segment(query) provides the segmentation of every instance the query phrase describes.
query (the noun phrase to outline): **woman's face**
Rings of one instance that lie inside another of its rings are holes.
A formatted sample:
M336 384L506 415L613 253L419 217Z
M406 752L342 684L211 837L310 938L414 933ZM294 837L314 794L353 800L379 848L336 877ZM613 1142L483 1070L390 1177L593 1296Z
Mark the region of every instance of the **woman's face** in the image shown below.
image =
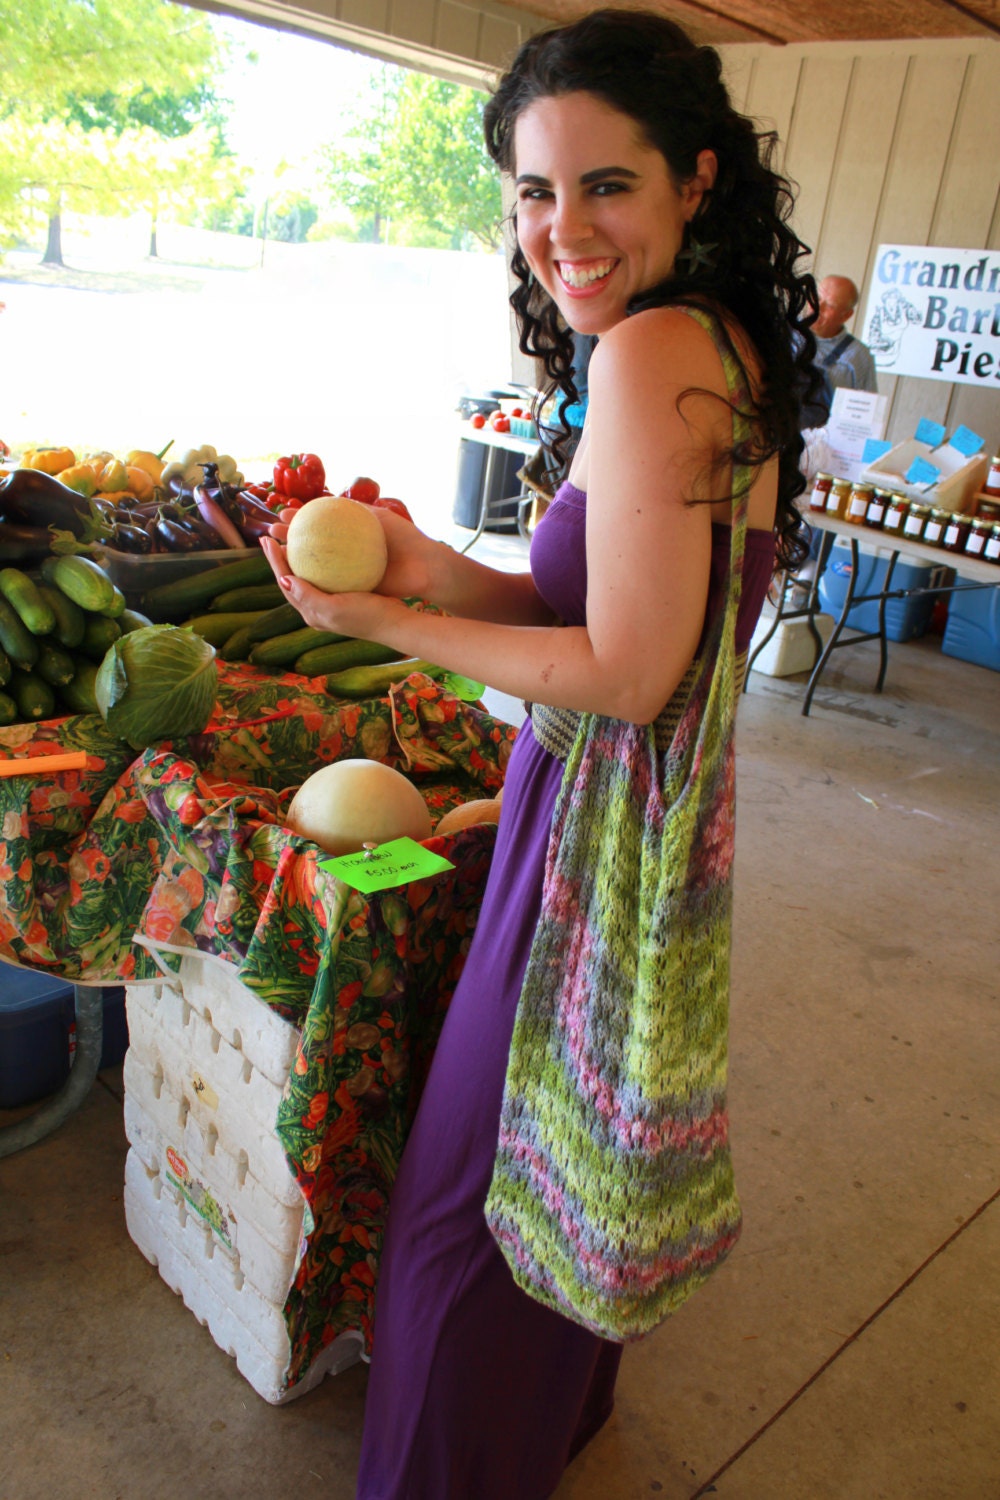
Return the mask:
M592 94L579 92L536 100L516 119L514 138L518 241L531 271L556 303L571 329L584 334L602 334L624 318L630 299L668 277L682 244L684 229L714 177L715 159L711 152L701 153L697 178L677 189L662 153L644 142L636 122Z

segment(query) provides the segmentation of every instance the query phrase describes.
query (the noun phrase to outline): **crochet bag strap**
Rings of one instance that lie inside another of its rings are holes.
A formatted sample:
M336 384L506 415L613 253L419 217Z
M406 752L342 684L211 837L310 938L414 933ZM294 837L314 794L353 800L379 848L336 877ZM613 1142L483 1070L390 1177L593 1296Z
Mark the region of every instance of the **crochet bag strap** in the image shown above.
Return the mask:
M691 1294L728 1253L739 1234L740 1218L729 1149L726 1097L733 815L733 725L735 713L735 624L740 594L750 468L734 463L731 559L726 600L706 629L703 649L654 726L640 726L591 714L581 714L568 754L548 844L542 904L516 1015L485 1217L517 1283L531 1296L606 1338L621 1341L643 1336ZM718 321L700 309L687 309L715 339L726 372L736 453L749 435L740 370Z

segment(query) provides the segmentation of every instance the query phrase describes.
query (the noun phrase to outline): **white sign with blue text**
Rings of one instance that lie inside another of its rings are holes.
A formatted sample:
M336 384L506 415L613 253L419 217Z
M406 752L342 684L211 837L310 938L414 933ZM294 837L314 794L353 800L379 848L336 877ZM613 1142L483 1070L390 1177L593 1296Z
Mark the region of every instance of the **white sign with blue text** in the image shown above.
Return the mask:
M879 245L863 325L859 335L872 352L878 372L971 384L995 391L1000 390L1000 251L969 250L930 246Z

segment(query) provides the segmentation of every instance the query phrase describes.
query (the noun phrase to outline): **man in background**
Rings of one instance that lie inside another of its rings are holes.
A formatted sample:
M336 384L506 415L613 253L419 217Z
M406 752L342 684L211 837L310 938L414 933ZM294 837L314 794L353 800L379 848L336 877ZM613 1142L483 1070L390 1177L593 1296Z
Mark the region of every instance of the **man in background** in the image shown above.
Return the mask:
M818 284L819 313L811 328L817 342L816 364L823 372L832 388L845 387L871 392L877 392L875 363L868 347L844 327L856 310L859 297L858 289L850 279L838 275L825 276Z

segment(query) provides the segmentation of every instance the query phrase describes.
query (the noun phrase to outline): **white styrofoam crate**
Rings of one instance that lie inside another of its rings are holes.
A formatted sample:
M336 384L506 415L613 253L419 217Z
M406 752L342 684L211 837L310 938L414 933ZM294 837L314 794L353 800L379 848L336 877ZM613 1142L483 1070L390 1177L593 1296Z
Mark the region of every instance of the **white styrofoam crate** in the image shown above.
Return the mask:
M275 1131L276 1112L297 1048L298 1032L241 984L231 966L201 955L183 958L179 973L158 984L126 987L130 1046L124 1061L125 1129L129 1144L124 1197L127 1227L133 1240L264 1399L275 1404L291 1399L357 1360L363 1350L361 1333L348 1332L333 1341L294 1388L282 1389L291 1351L282 1309L299 1262L304 1203Z

